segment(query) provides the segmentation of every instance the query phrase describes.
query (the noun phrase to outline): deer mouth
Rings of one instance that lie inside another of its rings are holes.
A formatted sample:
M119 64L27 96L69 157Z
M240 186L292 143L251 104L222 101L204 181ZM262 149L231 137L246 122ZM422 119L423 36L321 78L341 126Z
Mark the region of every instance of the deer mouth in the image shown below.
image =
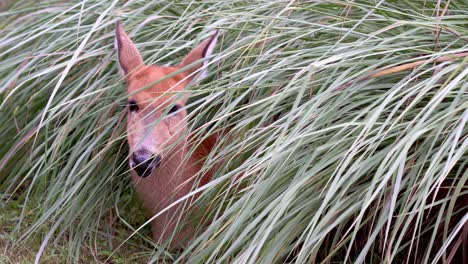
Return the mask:
M161 156L158 156L152 155L145 151L140 151L133 153L129 161L131 169L132 169L136 172L138 176L142 177L146 177L150 176L154 169L156 168L160 165L161 161Z
M145 178L151 175L152 171L153 171L155 166L150 166L142 164L134 164L134 162L132 161L130 161L130 167L135 171L138 176Z

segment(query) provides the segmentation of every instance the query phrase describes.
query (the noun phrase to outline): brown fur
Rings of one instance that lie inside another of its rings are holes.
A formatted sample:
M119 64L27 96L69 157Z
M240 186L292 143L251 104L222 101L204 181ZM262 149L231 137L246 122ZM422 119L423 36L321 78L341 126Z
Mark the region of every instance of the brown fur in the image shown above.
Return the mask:
M174 115L164 116L168 108L175 104L182 106L186 104L187 96L177 97L177 93L183 93L185 88L193 79L197 70L201 69L201 60L216 42L217 34L200 44L189 53L178 67L149 66L144 64L136 47L121 26L116 24L116 41L119 63L127 81L129 99L137 103L138 111L128 112L127 137L131 153L143 148L162 157L160 166L154 169L148 177L142 178L132 171L132 182L153 220L151 221L153 238L156 242L165 242L171 240L171 247L182 247L193 234L193 228L187 227L175 233L175 229L179 221L178 217L185 218L186 212L182 212L184 201L171 207L173 203L187 195L194 188L195 178L202 167L206 156L210 153L217 140L216 136L209 137L196 147L195 152L191 151L193 141L191 136L187 136L187 113L185 109ZM195 66L190 69L166 79L162 79L189 65ZM201 184L206 184L211 177L211 171L202 175ZM197 194L186 201L196 198Z

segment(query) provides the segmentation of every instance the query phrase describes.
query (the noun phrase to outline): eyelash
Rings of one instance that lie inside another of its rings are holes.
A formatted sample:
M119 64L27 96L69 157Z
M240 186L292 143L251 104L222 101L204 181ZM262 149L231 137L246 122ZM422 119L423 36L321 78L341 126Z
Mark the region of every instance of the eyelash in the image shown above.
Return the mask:
M180 108L180 106L176 104L177 105L175 105L169 110L168 114L171 114L178 111Z
M139 110L139 108L137 104L134 100L131 100L129 101L128 102L129 111L131 112L135 112Z

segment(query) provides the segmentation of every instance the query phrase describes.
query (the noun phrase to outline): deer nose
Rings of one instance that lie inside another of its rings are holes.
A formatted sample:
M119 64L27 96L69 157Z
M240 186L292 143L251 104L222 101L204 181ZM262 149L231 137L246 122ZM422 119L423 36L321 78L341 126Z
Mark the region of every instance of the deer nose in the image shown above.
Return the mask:
M155 155L152 153L146 150L140 150L135 152L134 152L131 157L130 164L133 170L141 177L145 177L149 176L154 169L155 168L159 167L161 160L162 159L160 155Z

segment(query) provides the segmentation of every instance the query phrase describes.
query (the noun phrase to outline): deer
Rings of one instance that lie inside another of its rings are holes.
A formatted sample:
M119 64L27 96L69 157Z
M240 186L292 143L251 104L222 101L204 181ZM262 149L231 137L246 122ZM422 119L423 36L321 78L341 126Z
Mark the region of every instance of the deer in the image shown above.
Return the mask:
M183 218L188 214L181 203L171 207L177 200L187 195L192 189L196 183L196 176L200 171L206 158L210 154L218 139L216 135L210 136L193 148L194 137L189 130L186 107L188 96L176 96L184 92L190 84L196 84L206 76L210 57L216 45L219 34L218 30L209 38L203 41L190 51L177 66L146 65L139 51L118 20L115 26L115 47L120 71L127 86L127 140L129 148L128 160L130 167L132 184L149 215L154 217L151 221L152 237L155 242L162 244L168 242L170 248L182 248L194 234L194 227L187 226L180 230L176 230L179 217ZM199 181L199 186L206 184L212 176L212 172L205 172Z

